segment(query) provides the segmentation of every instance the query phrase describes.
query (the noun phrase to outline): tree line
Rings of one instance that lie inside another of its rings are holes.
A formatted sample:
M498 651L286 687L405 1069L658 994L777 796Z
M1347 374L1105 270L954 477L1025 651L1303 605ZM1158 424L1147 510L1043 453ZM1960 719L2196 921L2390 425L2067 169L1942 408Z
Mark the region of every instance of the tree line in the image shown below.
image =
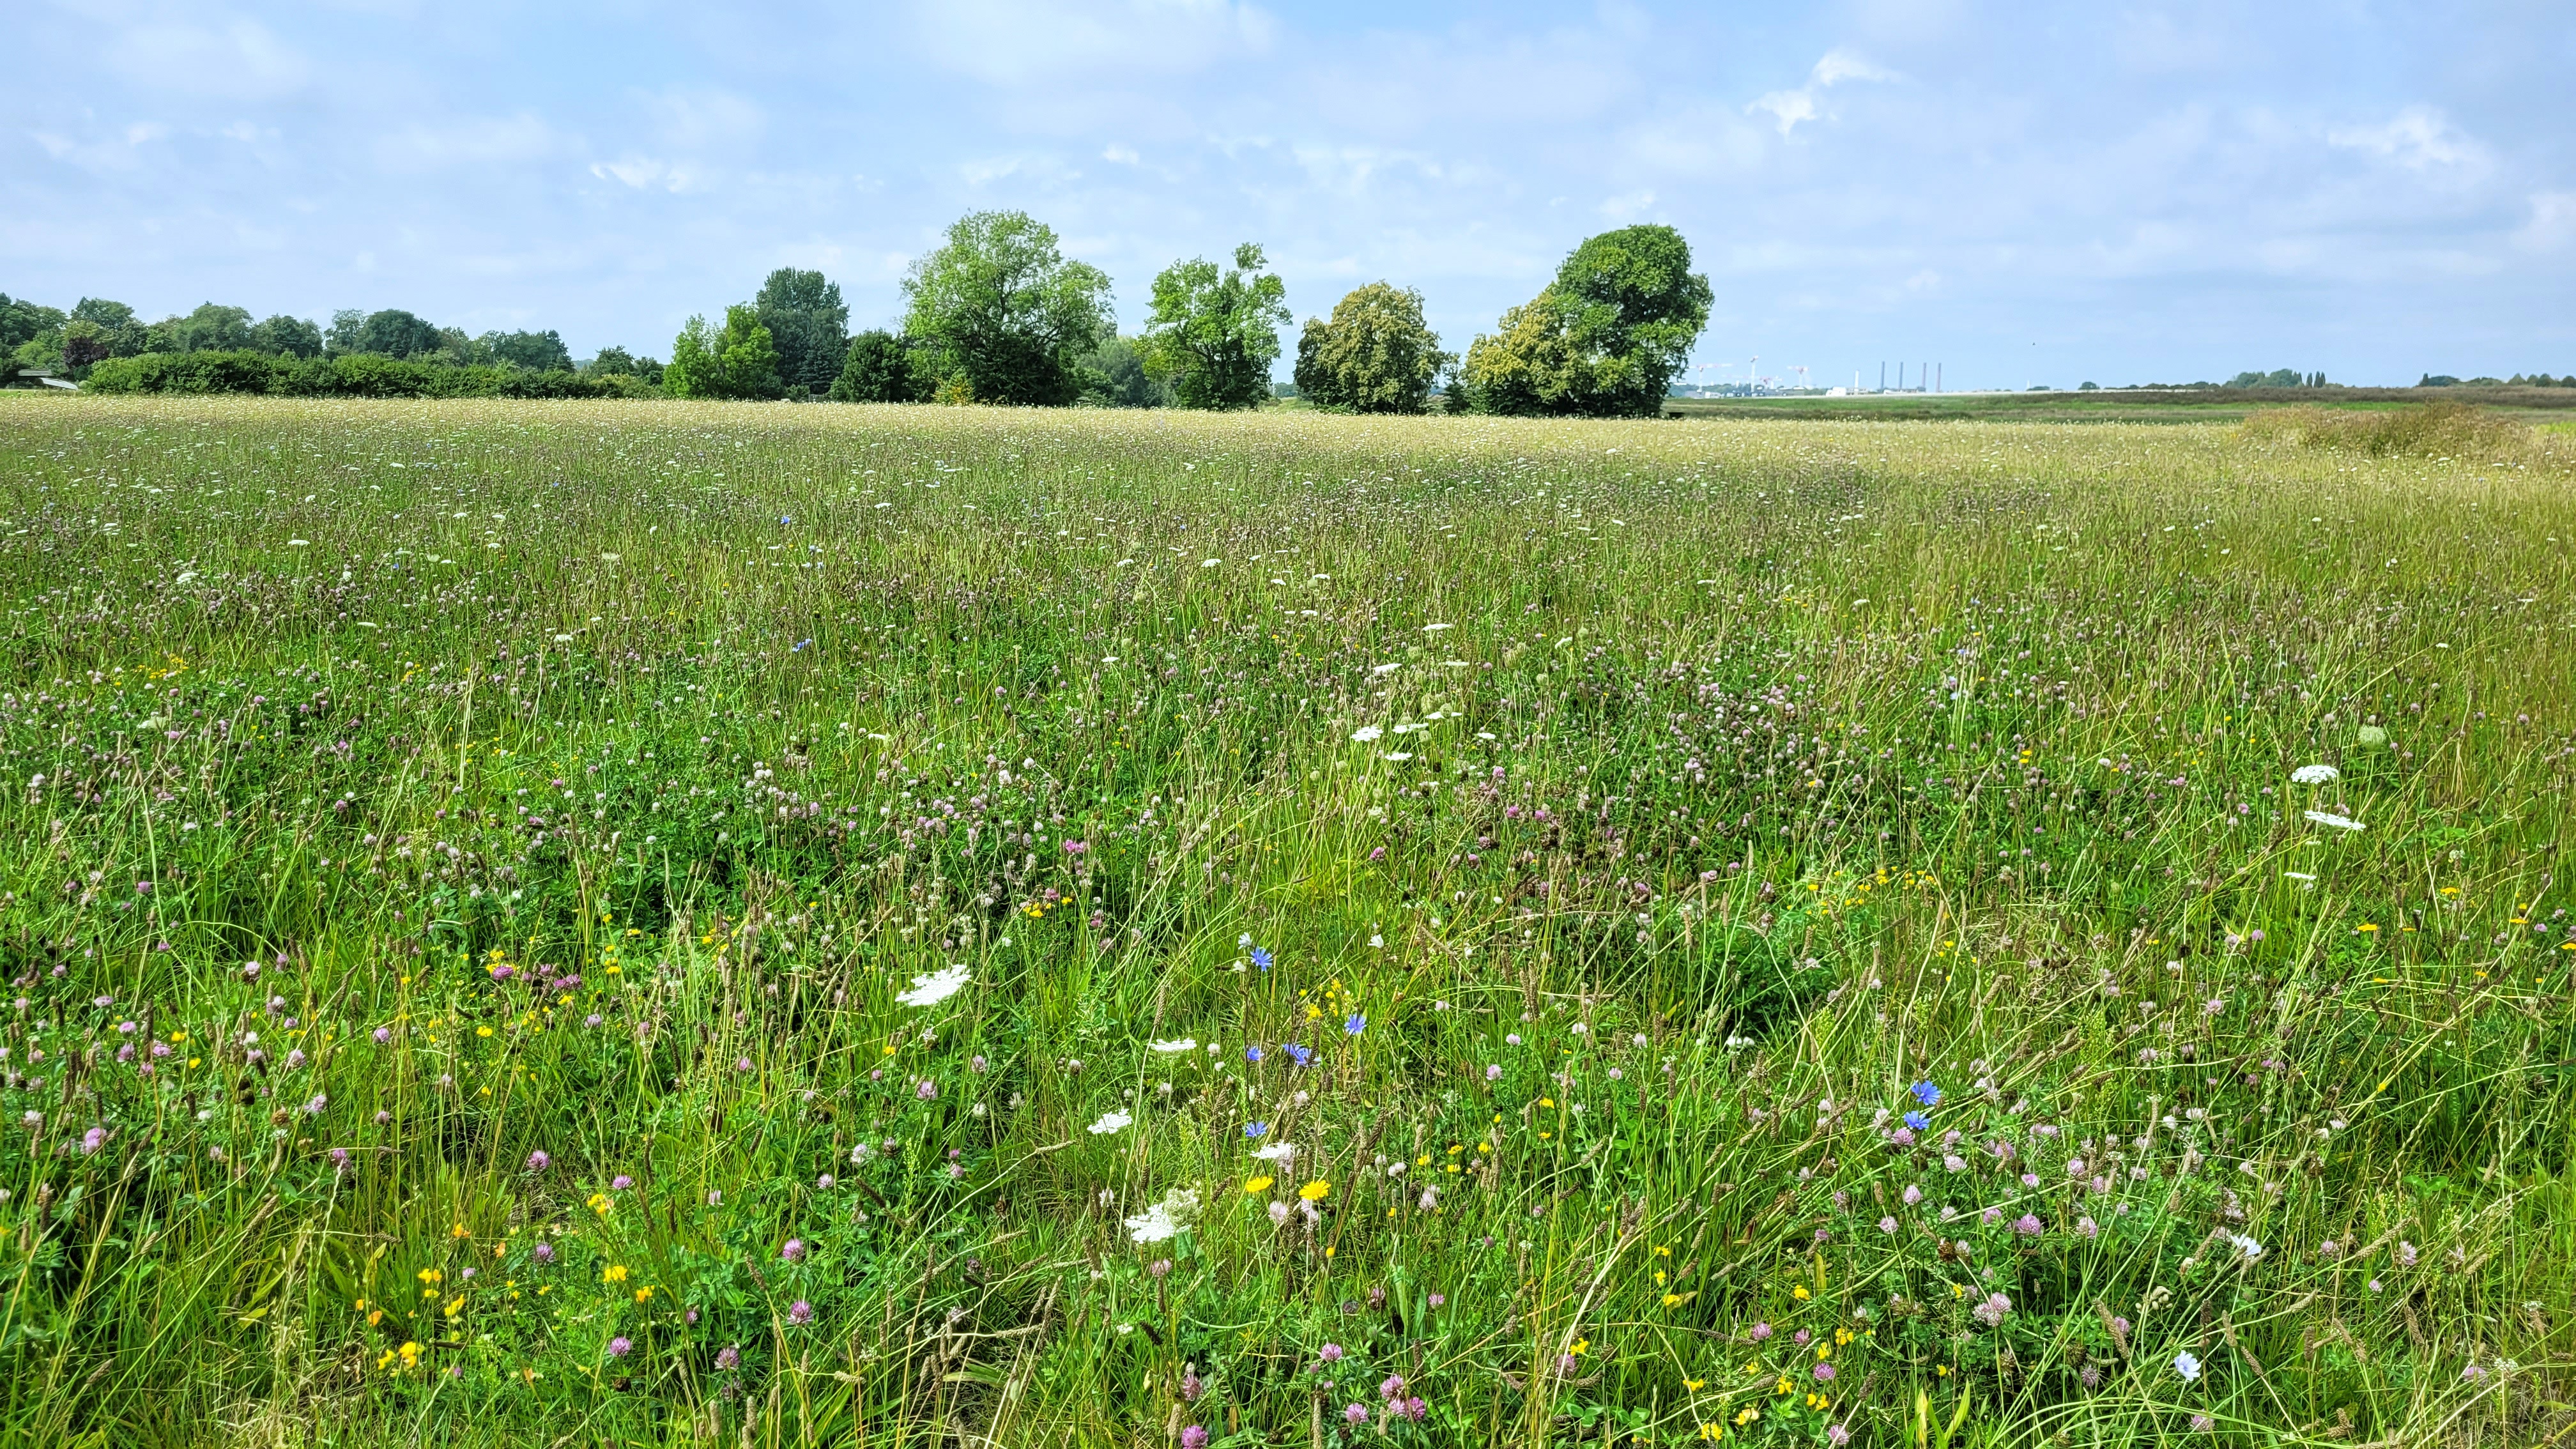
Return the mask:
M1477 412L1526 415L1637 416L1656 413L1706 322L1713 294L1677 230L1656 224L1626 227L1587 239L1568 255L1549 284L1457 355L1426 324L1422 294L1381 281L1356 288L1298 331L1291 388L1271 383L1293 316L1261 246L1245 243L1224 260L1178 260L1152 279L1148 319L1133 337L1117 332L1108 275L1063 253L1054 230L1020 211L965 215L905 275L900 325L851 333L841 289L818 271L782 268L717 320L693 315L674 339L668 363L611 346L577 366L555 331L467 334L400 310L336 312L328 329L285 315L254 323L245 309L213 305L147 325L125 304L85 298L69 314L0 296L0 357L81 379L94 390L379 395L623 396L1234 409L1259 405L1283 390L1316 407L1366 413Z

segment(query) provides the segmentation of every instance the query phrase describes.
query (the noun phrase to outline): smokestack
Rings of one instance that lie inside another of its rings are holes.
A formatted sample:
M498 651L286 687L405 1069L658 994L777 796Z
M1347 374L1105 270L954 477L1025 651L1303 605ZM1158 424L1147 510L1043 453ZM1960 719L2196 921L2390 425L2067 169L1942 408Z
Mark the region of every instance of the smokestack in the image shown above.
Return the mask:
M1934 389L1936 393L1942 390L1942 378L1945 372L1945 364L1936 364L1936 380Z
M1881 370L1881 379L1878 391L1883 394L1886 390L1886 364L1882 361Z

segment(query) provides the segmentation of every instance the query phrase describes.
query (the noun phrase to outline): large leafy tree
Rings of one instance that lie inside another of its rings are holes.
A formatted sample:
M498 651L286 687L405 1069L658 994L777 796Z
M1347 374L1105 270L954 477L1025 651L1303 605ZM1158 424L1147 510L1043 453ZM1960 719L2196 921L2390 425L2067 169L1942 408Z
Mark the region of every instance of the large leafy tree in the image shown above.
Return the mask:
M703 316L692 316L674 341L673 356L664 373L664 386L675 397L724 400L774 399L782 393L776 345L752 306L740 304L728 307L722 330L711 329Z
M1175 401L1186 408L1227 409L1251 407L1270 397L1270 369L1282 350L1278 330L1294 319L1284 303L1284 282L1265 268L1261 247L1247 242L1235 250L1231 269L1202 259L1174 263L1153 280L1151 312L1141 340L1146 371L1171 385Z
M1072 403L1080 393L1079 361L1111 328L1109 278L1096 267L1063 258L1054 231L1021 212L975 212L953 223L942 246L916 261L903 284L909 303L905 332L929 347L935 372L951 392L968 389L976 400L1004 404L1059 405Z
M1640 225L1594 236L1575 249L1540 296L1506 313L1496 334L1478 337L1469 350L1464 377L1477 404L1489 412L1651 417L1660 412L1672 378L1683 366L1706 321L1713 294L1706 277L1691 274L1688 244L1670 226Z
M61 328L69 318L63 311L0 293L0 353L10 352L40 335Z
M323 352L324 338L321 329L311 321L278 313L252 326L248 344L251 349L271 354L307 358L319 356Z
M519 331L510 333L488 332L476 340L478 352L496 361L508 363L530 371L569 371L572 365L569 350L557 331L550 329L541 333Z
M1125 408L1169 407L1174 402L1173 387L1147 370L1144 351L1137 340L1110 334L1082 362L1082 405Z
M329 341L332 352L374 354L403 358L438 352L445 343L439 328L412 313L399 309L385 309L370 313L343 311L335 313Z
M882 329L871 329L852 337L845 352L842 368L831 384L827 395L836 402L915 402L927 399L929 388L914 350L907 347L903 340Z
M781 378L790 388L824 390L833 385L844 366L847 343L848 308L837 285L818 271L781 268L771 273L755 297L754 305L762 324L769 330L778 352Z
M184 317L170 319L155 329L167 332L170 345L166 350L181 352L246 350L251 347L253 326L248 309L206 302Z
M1439 340L1425 322L1421 294L1380 281L1351 291L1337 303L1329 320L1309 319L1301 333L1294 377L1301 396L1319 405L1375 413L1421 413L1441 372L1456 362L1455 356L1439 349Z

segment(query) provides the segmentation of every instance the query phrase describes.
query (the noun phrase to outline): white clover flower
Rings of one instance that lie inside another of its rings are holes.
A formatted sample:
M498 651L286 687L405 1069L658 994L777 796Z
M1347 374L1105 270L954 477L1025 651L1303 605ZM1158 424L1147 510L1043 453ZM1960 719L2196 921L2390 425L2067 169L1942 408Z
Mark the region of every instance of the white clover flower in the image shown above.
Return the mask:
M967 985L970 979L969 968L962 964L955 964L935 973L913 976L908 990L896 997L897 1004L919 1008L933 1006L945 1000Z

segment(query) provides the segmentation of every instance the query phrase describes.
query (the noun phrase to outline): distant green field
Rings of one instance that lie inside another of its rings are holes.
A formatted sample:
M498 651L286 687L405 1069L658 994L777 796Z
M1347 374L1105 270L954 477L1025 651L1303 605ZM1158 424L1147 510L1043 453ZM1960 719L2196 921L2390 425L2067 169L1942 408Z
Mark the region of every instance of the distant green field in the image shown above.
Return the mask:
M0 1071L0 1442L31 1445L1668 1446L2536 1445L2569 1441L2576 1390L2576 920L2576 447L2480 418L2380 433L2298 413L2272 429L2173 425L1614 423L592 401L380 403L6 395L0 415L0 949L11 983Z
M2441 400L2477 406L2536 421L2576 414L2576 388L2222 389L2206 390L1916 394L1726 399L1677 399L1667 403L1667 412L1679 417L1793 420L1933 421L2125 422L2159 424L2236 422L2258 409L2294 406L2364 409L2397 408Z

